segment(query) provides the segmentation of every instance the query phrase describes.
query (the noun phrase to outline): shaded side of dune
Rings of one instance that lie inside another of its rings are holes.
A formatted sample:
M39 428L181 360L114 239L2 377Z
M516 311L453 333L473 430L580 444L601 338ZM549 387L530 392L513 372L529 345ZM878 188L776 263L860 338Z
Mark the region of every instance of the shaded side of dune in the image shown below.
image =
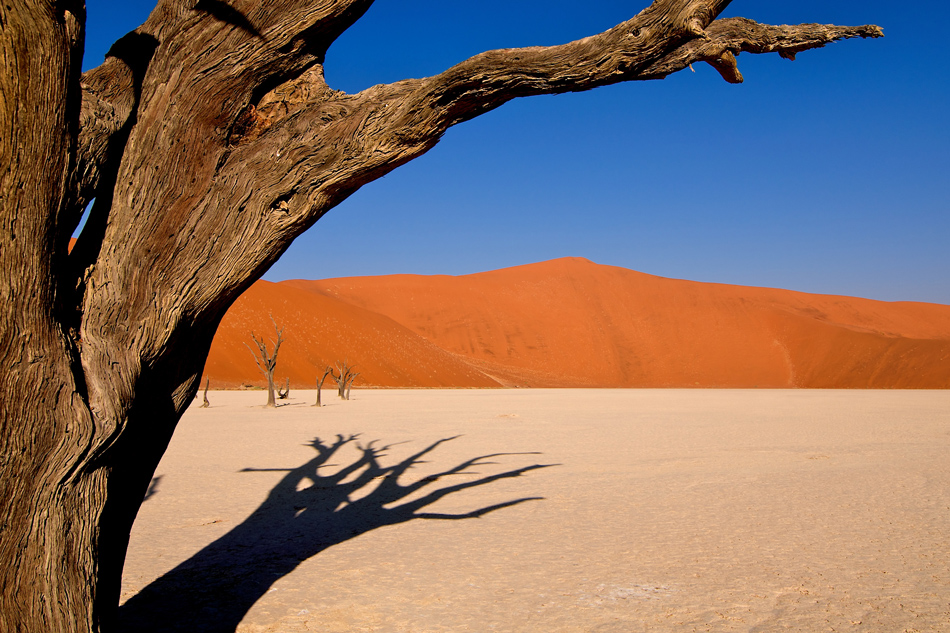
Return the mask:
M215 385L227 387L261 382L244 342L252 331L273 330L268 314L286 327L289 350L281 352L279 369L295 383L330 361L346 359L358 365L365 385L414 387L765 387L872 388L950 388L950 306L918 303L899 303L665 279L573 257L462 277L404 275L256 284L229 312L215 341L206 371Z

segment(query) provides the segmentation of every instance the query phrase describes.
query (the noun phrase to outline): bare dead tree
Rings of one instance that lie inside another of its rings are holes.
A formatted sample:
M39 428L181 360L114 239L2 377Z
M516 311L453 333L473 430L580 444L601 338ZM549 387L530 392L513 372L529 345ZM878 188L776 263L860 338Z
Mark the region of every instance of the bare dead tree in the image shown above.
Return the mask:
M210 408L210 402L207 396L210 383L210 378L207 378L203 394L203 403L200 408Z
M289 384L290 386L290 381L289 376L286 381L286 387L282 390L278 388L278 399L288 399L290 391Z
M0 631L107 631L113 626L130 528L177 423L196 393L211 340L225 311L287 248L292 240L353 192L433 148L448 129L518 97L586 90L616 82L659 79L702 61L710 64L731 84L742 80L735 57L740 53L776 53L787 58L843 38L882 36L878 26L766 25L742 18L718 18L730 0L657 0L628 20L601 33L562 45L484 52L431 77L405 80L349 94L328 87L322 66L329 46L367 11L373 0L289 0L209 2L163 0L143 25L115 43L101 67L81 72L85 13L83 2L19 0L0 4L0 268L5 274L0 289L0 497L6 506L0 538ZM96 199L74 249L69 240L92 199ZM36 398L20 397L40 384Z
M333 368L328 366L325 370L323 376L318 380L317 385L317 393L316 402L314 406L318 407L322 407L321 395L322 387L327 377L331 375L333 371Z
M274 372L276 368L277 359L280 346L283 340L283 328L279 328L272 319L276 334L276 340L270 340L274 350L270 353L263 337L259 338L252 332L251 337L257 348L256 352L246 344L245 345L251 352L258 367L267 380L268 397L266 406L271 408L276 407ZM289 379L288 381L288 391L289 389Z
M357 374L354 373L354 368L349 365L347 361L340 362L338 361L336 365L336 372L331 371L330 375L337 384L337 391L338 395L341 399L348 400L348 387L351 385Z

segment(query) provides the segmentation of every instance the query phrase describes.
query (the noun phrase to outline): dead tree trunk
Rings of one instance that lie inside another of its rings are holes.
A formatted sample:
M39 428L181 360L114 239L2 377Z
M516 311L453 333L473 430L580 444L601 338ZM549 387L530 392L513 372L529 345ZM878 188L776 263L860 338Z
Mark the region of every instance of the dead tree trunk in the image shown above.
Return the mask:
M355 380L359 375L359 373L352 373L346 382L345 393L345 400L350 401L350 395L352 386Z
M560 46L500 50L477 55L436 76L375 86L352 96L328 87L322 63L331 44L370 8L372 0L274 0L264 3L224 3L163 2L146 23L116 43L101 67L81 73L85 15L84 3L22 0L0 4L0 268L0 495L5 507L0 533L0 631L107 632L113 624L130 528L178 420L198 391L204 362L218 323L233 301L285 251L291 241L354 191L435 147L449 127L483 114L517 97L585 90L622 81L658 79L705 60L729 82L740 82L735 54L775 52L787 58L845 37L880 37L879 27L769 26L738 18L717 19L729 0L658 0L629 20L602 33ZM68 243L91 199L96 202L72 252ZM21 397L41 384L36 398Z
M282 390L278 388L278 399L288 399L290 391L289 387L290 383L289 376L286 381L286 387Z
M279 328L273 322L277 338L271 341L273 345L273 351L269 352L267 346L262 337L258 338L254 333L251 333L252 340L257 348L257 353L246 345L251 352L258 367L267 380L268 399L265 407L276 408L274 373L276 368L277 358L280 346L283 340L283 328ZM288 380L288 394L289 392L289 378Z
M322 377L318 380L317 385L317 393L316 402L314 406L318 407L322 407L321 395L322 387L324 383L328 376L332 374L333 369L331 367L327 367Z
M200 408L210 408L210 402L207 396L210 383L210 378L207 378L203 394L203 403Z

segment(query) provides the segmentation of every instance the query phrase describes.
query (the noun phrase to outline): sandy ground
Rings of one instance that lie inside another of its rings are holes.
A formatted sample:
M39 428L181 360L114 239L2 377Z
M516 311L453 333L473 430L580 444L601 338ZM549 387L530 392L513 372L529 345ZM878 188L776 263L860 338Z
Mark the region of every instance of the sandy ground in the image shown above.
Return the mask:
M327 407L312 408L313 392L293 392L289 406L264 411L262 392L211 392L212 409L191 408L180 424L133 530L123 587L122 620L127 631L433 632L848 631L859 632L950 631L950 391L568 390L379 391L356 391L349 403L326 397Z

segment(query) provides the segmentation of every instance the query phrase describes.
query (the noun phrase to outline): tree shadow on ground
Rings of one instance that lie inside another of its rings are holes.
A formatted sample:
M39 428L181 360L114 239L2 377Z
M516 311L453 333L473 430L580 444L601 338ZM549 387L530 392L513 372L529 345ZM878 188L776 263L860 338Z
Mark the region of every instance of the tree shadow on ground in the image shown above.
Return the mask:
M119 608L118 629L130 633L185 631L196 633L232 633L253 605L278 580L294 571L300 564L325 549L382 526L393 525L416 519L462 520L479 516L541 497L524 497L459 514L425 512L428 507L450 494L550 466L536 464L426 491L429 486L448 476L476 474L469 469L495 463L489 460L506 455L524 455L537 453L500 453L480 456L403 486L398 479L450 438L441 439L393 466L382 466L379 461L392 445L376 447L374 441L364 446L357 442L357 436L338 436L333 443L325 443L318 438L309 443L318 455L296 469L245 469L241 472L282 471L287 473L258 508L239 525L143 589ZM328 461L344 446L353 442L360 454L353 463L337 468ZM323 475L321 469L334 472Z

